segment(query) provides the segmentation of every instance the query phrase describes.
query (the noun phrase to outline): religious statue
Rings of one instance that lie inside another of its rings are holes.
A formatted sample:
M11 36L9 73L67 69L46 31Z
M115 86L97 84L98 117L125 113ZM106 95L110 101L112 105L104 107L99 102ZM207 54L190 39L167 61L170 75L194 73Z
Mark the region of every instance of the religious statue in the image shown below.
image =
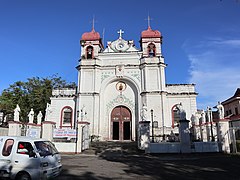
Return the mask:
M52 112L50 108L50 104L48 102L45 110L45 119L43 120L48 121L49 120L49 116L51 112Z
M205 124L206 122L206 115L204 110L202 110L201 113L201 124Z
M186 120L186 112L183 108L182 104L180 102L179 105L178 103L176 107L180 116L180 120Z
M86 119L87 112L86 111L85 105L83 105L81 111L81 121L85 121Z
M43 115L42 114L40 110L37 116L37 124L41 124Z
M207 118L207 122L212 122L212 112L210 107L208 106L207 105L206 116Z
M32 107L31 110L28 115L29 121L29 123L33 123L34 117L34 112Z
M218 110L219 119L224 119L224 108L222 104L220 103L222 102L218 102L217 108Z
M20 109L19 105L17 104L16 108L14 110L14 121L19 121L19 115L21 110Z
M147 107L144 103L141 111L141 117L142 121L147 121Z

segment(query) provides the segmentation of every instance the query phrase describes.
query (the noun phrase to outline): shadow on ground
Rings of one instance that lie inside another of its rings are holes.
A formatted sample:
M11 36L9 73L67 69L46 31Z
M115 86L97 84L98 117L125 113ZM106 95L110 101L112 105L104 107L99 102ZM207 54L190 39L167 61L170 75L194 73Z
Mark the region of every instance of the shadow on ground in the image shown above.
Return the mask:
M116 145L110 143L106 144L96 145L95 148L92 148L91 153L98 155L98 159L106 160L108 162L115 162L124 164L126 168L122 169L129 179L160 179L175 180L173 179L182 180L180 179L187 180L192 179L201 180L214 179L225 180L240 180L240 155L229 155L217 153L199 154L157 154L153 155L145 154L141 151L137 150L136 146L127 147L128 145L124 144ZM96 174L90 166L90 169L79 176L72 175L68 174L68 170L64 168L60 179L80 179L105 180L114 179L103 175L101 176ZM114 178L115 179L125 179L127 178L122 178L119 174L119 178ZM90 152L86 152L87 155Z

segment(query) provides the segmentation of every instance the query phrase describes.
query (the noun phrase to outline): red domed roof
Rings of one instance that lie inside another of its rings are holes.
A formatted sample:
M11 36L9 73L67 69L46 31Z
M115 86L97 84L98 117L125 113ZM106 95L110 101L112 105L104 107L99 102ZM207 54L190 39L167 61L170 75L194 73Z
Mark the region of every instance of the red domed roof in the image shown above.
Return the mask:
M96 33L94 29L93 28L91 32L86 32L83 34L81 39L86 41L87 40L99 40L100 39L100 35L97 31Z
M154 37L159 38L161 37L161 33L157 30L152 30L150 26L149 26L147 30L142 31L141 36L143 38L156 38Z

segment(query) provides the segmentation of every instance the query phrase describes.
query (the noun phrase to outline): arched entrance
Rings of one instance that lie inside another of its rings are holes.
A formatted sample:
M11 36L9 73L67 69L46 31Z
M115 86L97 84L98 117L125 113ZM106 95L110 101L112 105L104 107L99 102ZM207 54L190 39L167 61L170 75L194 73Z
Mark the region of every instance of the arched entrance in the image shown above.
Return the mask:
M118 106L114 108L111 114L111 135L112 140L131 140L131 113L129 109L127 107L123 106Z

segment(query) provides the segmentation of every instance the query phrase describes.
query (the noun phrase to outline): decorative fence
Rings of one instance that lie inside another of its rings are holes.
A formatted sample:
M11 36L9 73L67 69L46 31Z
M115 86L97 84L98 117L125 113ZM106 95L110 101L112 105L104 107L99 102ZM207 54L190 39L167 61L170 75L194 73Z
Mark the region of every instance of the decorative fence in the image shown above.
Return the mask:
M78 153L82 152L84 150L89 148L89 123L87 122L78 122L77 128L75 129L64 129L56 128L56 123L51 121L45 121L41 123L43 124L36 124L32 123L24 124L20 122L13 121L9 123L9 128L5 131L0 129L0 135L21 136L27 136L31 137L49 139L47 140L53 141L59 152L63 152Z

